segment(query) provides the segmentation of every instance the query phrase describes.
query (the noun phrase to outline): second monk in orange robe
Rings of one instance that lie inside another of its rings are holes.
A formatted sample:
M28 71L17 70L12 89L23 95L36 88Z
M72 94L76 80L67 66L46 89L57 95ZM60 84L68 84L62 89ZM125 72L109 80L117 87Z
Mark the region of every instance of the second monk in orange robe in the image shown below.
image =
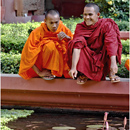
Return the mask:
M69 68L66 61L65 56L67 49L68 41L72 39L73 35L69 29L64 25L63 24L60 20L59 12L55 10L50 10L46 12L45 17L44 23L41 23L41 26L32 31L29 37L26 42L22 52L20 65L19 74L19 75L25 79L29 79L35 77L41 77L44 79L49 80L54 78L54 76L61 77L64 75L65 78L70 78L70 76L68 74Z

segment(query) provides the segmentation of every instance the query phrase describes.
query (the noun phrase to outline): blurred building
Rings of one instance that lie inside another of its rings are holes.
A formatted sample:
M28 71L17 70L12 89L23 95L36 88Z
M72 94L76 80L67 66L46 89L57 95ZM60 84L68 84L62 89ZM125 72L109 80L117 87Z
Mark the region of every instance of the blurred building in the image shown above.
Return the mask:
M72 16L76 17L80 17L83 11L83 8L85 4L85 0L50 0L1 0L1 22L4 23L15 23L19 22L26 23L26 22L34 20L35 21L43 21L44 19L44 12L49 9L56 9L61 13L59 14L65 18L68 18Z

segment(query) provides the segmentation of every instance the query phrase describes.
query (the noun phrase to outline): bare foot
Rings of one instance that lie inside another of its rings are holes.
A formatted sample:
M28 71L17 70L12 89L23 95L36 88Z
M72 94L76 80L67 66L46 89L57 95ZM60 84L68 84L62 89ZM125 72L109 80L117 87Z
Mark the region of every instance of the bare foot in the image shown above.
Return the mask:
M41 73L42 76L40 77L43 78L45 80L51 80L55 78L55 76L51 74L51 70L44 69Z

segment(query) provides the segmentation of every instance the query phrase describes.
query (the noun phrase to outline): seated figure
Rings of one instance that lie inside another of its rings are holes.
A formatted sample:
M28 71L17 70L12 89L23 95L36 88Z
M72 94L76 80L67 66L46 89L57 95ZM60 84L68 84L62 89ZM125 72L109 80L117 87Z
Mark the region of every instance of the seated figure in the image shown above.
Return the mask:
M99 8L95 3L88 3L84 8L83 15L84 21L81 23L77 24L75 32L73 39L69 42L67 56L68 54L68 64L71 69L70 68L69 74L73 79L77 77L77 83L79 84L83 84L89 79L97 81L104 80L109 73L109 77L112 83L119 82L120 78L119 77L115 75L118 71L117 61L121 64L121 60L122 46L120 39L120 34L119 29L117 25L112 19L108 18L99 18L100 15Z
M26 42L22 51L21 60L20 64L19 75L25 79L29 79L35 77L41 77L46 80L50 80L55 78L55 76L60 77L64 76L66 78L70 78L69 73L68 75L69 69L69 68L66 61L65 54L66 56L68 41L71 40L73 37L73 35L71 31L64 25L60 19L60 16L58 11L56 10L50 10L45 13L45 19L43 23L41 23L41 25L32 31L29 37Z

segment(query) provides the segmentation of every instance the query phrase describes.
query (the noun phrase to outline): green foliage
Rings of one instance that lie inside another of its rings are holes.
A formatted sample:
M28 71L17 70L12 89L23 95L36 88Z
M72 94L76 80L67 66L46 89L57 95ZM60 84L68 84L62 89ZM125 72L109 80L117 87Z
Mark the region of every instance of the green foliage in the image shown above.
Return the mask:
M8 24L1 24L1 35L5 35L3 36L7 35L6 36L14 38L19 37L26 37L26 39L29 35L28 36L28 31L30 28L34 28L33 29L39 26L40 26L41 23L39 22L32 23L34 22L30 23L32 22L29 22L25 23L20 23L14 24L16 23Z
M123 54L127 54L125 55L129 54L129 46L130 40L129 39L127 40L121 40L122 46L123 46L122 53Z
M124 65L125 65L126 60L129 59L130 59L129 50L129 46L130 40L121 40L122 46L123 46L122 51L121 64L120 66L118 63L118 71L117 75L123 78L129 78L129 72Z
M117 20L114 22L116 22L118 26L120 31L129 31L129 22L120 20L121 21Z
M2 52L11 53L11 52L16 53L21 53L24 45L30 33L29 34L30 29L34 29L39 26L41 26L39 25L42 23L38 22L33 23L29 22L27 23L21 23L13 24L15 23L9 24L1 24L1 50Z
M28 30L28 34L30 35L30 33L36 28L31 26L30 27Z
M62 16L61 19L62 20L64 25L70 29L72 33L74 33L77 23L79 23L83 22L83 19L81 18L76 18L72 17L68 19L64 19Z
M100 8L101 16L105 18L108 17L106 18L111 18L115 20L122 20L129 21L129 0L93 0L94 4L95 2ZM85 0L86 3L93 2L89 0L88 0Z
M21 58L21 54L15 54L11 53L11 54L1 52L1 72L4 73L8 73L17 74L19 70L19 66Z
M130 58L129 55L126 55L122 54L121 65L118 64L118 71L117 75L120 77L125 78L129 78L129 72L124 65L125 65L126 60Z
M26 38L28 37L24 38L26 37L21 38L23 37L17 37L15 38L11 37L1 36L1 51L7 53L13 53L11 52L16 53L21 53L25 43L27 39Z
M13 121L18 119L19 118L26 118L26 117L31 115L34 111L32 110L15 110L13 109L9 110L5 109L1 109L1 124L0 129L3 130L11 130L11 129L5 126L9 121Z

